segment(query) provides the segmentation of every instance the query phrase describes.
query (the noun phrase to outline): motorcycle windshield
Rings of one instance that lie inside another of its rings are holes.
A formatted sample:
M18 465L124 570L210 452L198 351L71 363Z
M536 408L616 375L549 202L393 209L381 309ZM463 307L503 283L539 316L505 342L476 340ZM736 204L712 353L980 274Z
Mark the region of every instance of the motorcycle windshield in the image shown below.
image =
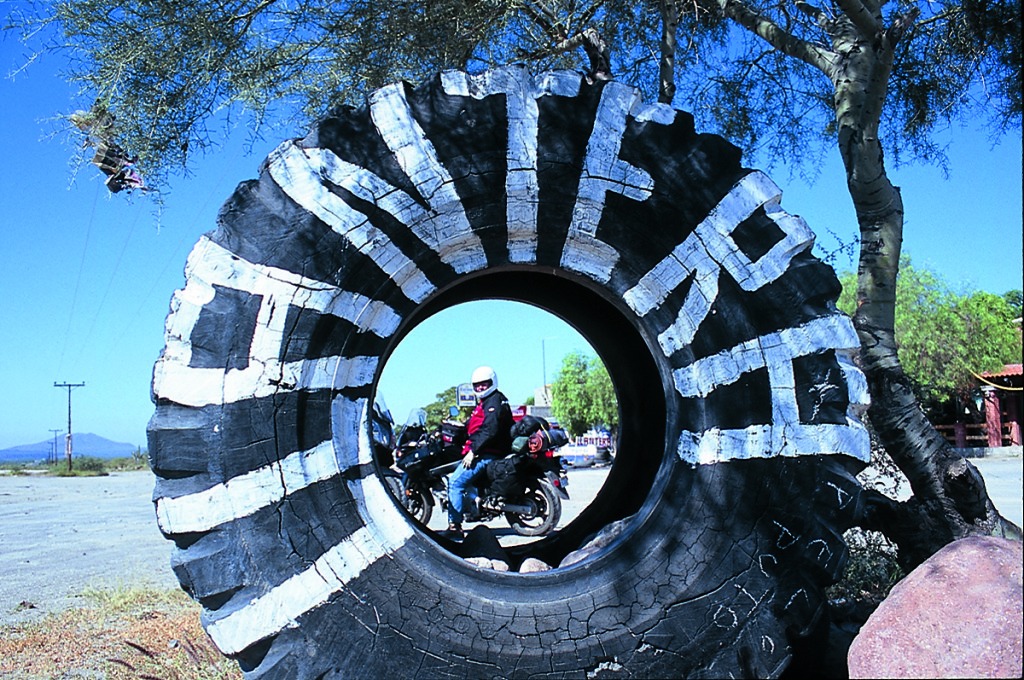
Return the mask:
M400 445L416 440L425 432L427 415L426 410L419 408L411 411L404 425L398 438Z
M394 434L393 429L394 421L382 396L378 396L374 402L370 420L373 439L375 444L387 448L393 448L395 444Z
M418 408L411 411L404 425L405 428L412 427L418 427L425 428L427 417L426 409Z

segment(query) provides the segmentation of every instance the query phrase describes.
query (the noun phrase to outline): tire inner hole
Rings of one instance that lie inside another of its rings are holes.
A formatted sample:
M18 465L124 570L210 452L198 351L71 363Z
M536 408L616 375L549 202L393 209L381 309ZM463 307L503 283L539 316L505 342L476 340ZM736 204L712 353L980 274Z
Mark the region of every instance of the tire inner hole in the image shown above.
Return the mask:
M540 537L518 536L503 516L485 523L501 545L513 571L529 556L556 567L572 552L584 547L605 527L637 513L649 495L666 450L665 383L649 344L621 310L600 292L565 277L521 271L484 275L445 290L420 307L401 327L375 380L375 398L389 407L397 436L407 421L408 412L435 402L439 393L468 379L476 365L490 365L497 370L499 386L513 408L525 402L535 389L555 381L565 355L574 350L589 358L599 357L609 372L618 403L619 425L613 444L614 457L610 465L568 467L570 501L563 501L561 520L553 533ZM447 514L435 495L430 519L425 527L409 515L409 521L444 548L460 555L471 546L442 538L438 532L447 526ZM402 492L394 474L403 472L385 460L377 471L398 499ZM467 532L482 524L466 522ZM532 354L533 362L521 359Z

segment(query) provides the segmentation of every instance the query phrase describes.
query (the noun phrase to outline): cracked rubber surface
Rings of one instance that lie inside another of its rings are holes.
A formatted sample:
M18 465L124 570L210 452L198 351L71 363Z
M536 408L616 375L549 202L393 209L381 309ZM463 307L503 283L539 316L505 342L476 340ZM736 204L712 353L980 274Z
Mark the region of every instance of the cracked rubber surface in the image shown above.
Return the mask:
M398 83L373 93L365 107L332 111L305 139L285 142L262 165L259 179L242 183L221 210L217 228L196 244L167 320L165 349L155 368L148 450L158 479L154 496L160 528L177 546L171 563L183 588L204 605L203 624L218 647L254 678L432 677L775 677L788 665L794 645L821 625L826 587L847 559L841 536L861 501L853 474L867 457L867 436L859 420L867 400L863 377L850 360L858 344L849 320L834 309L839 284L831 270L809 254L813 236L803 221L781 210L779 189L763 174L739 166L739 151L718 137L696 134L689 114L642 102L634 90L615 82L591 84L572 72L532 75L511 66L476 76L450 71L416 88ZM491 297L535 304L565 319L587 338L609 368L622 410L617 460L595 502L559 534L511 552L512 566L529 555L555 565L614 520L624 528L608 546L576 565L532 574L486 572L455 556L443 540L415 528L386 492L373 463L366 409L387 356L418 322L454 304Z

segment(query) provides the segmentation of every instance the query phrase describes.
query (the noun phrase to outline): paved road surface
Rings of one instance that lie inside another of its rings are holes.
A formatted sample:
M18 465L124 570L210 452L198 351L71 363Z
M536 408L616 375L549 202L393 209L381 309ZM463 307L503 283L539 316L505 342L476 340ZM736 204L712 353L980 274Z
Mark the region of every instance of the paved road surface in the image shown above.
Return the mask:
M32 620L83 601L80 594L88 587L106 587L143 582L166 588L178 587L169 565L173 545L164 539L157 528L151 500L154 480L149 472L130 472L95 478L0 477L0 625ZM1004 516L1020 525L1024 522L1022 506L1022 458L1006 459L973 459L973 463L981 470L996 506ZM584 469L570 471L570 493L574 499L564 506L563 525L582 509L603 483L606 470ZM502 520L493 524L502 530L502 540L516 540ZM442 513L437 512L438 521L443 527ZM35 607L19 606L23 601Z

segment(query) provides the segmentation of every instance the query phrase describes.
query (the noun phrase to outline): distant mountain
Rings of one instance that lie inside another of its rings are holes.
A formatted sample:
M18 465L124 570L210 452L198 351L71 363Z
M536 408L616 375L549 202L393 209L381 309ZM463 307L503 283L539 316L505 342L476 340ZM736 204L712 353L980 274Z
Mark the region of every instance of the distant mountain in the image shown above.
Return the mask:
M91 433L74 433L73 438L73 456L91 456L101 458L112 458L130 456L138 447L133 444L115 442ZM22 445L0 450L0 463L27 463L35 461L45 461L53 446L53 439L33 444ZM63 436L58 435L57 441L58 449L58 458L63 459L65 455L65 440Z

